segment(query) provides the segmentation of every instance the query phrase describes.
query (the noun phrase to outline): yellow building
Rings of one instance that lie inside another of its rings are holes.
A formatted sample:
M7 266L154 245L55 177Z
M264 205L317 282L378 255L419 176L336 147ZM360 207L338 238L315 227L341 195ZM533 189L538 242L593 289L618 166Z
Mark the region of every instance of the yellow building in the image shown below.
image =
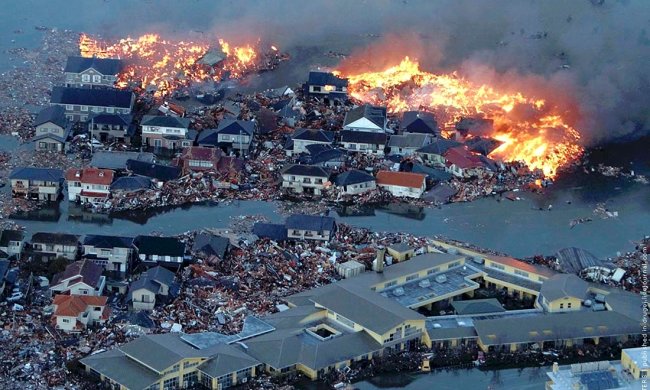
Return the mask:
M645 378L649 376L650 372L650 348L646 347L641 347L637 348L623 349L621 357L621 364L624 369L628 370L635 379Z

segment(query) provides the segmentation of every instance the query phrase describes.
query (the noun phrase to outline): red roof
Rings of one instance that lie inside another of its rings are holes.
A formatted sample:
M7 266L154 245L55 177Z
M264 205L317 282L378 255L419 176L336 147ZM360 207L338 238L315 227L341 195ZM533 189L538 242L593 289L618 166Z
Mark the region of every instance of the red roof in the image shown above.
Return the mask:
M65 177L67 181L78 181L82 183L102 185L109 185L112 183L114 176L114 171L107 169L89 168L79 169L71 168L66 171Z
M377 185L390 185L414 188L421 188L425 182L426 175L417 173L384 171L379 171L377 174L376 181Z
M464 147L461 146L449 149L444 155L444 156L447 161L448 165L455 165L460 168L463 169L479 168L484 166L483 162L480 159L477 155L471 152Z
M90 296L68 295L55 295L53 303L56 307L54 314L54 316L62 316L75 317L84 312L88 306L105 306L107 302L107 297L103 296Z

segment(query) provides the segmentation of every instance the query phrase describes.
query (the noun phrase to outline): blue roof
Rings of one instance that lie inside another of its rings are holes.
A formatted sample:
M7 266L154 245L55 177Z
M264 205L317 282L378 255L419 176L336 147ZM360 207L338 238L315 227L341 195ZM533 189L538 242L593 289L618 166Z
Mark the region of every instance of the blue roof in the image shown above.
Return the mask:
M432 113L416 111L406 111L403 115L400 127L406 132L436 134L440 132L436 119Z
M137 175L154 178L160 181L167 181L177 179L181 173L181 169L177 167L145 162L136 160L129 159L127 162L127 169Z
M97 248L131 248L133 243L134 238L132 237L111 236L107 235L86 235L84 238L83 245L93 246Z
M20 167L13 170L9 177L11 179L33 180L46 181L52 181L54 182L63 180L64 175L62 170L58 169L44 168L24 167Z
M191 122L190 119L171 116L155 115L145 115L141 121L141 126L158 126L163 127L182 128L186 129L189 128Z
M96 124L116 125L129 126L132 122L133 116L129 114L113 114L101 113L92 115L91 114L89 121L92 120Z
M226 134L233 134L237 135L241 133L244 133L252 136L254 132L255 127L255 123L251 121L238 120L230 119L224 119L220 122L216 131L217 133Z
M121 60L104 58L89 57L70 56L67 60L64 72L76 73L80 73L91 68L94 69L103 75L118 75L124 66L124 64Z
M198 136L197 143L200 145L209 145L216 146L218 142L218 136L217 129L204 129L204 130L200 132Z
M256 235L261 238L268 238L275 241L282 241L287 239L287 231L284 225L280 224L264 223L258 222L253 225L252 233Z
M375 178L371 175L365 172L357 170L351 170L340 174L336 178L334 183L338 186L343 186L356 184L363 183L371 181L375 181Z
M312 154L311 163L314 164L318 164L331 161L338 160L345 160L346 152L340 149L330 149L328 150L324 150L316 154Z
M308 84L311 85L323 86L326 85L332 85L338 87L348 87L348 80L346 79L340 78L331 73L327 72L311 71L309 74Z
M285 224L286 230L294 230L292 229L301 230L326 231L333 231L336 225L335 220L333 217L314 215L295 214L288 217Z
M127 191L135 191L149 189L154 188L150 178L146 177L138 176L132 176L130 177L121 177L116 180L111 184L110 189L112 191L116 190Z
M34 122L34 126L36 127L42 124L50 122L62 128L66 127L67 120L65 114L65 109L60 106L51 106L41 110L38 114Z
M132 92L113 89L100 89L78 88L62 87L58 86L53 88L50 101L53 104L80 105L105 107L132 108L133 94Z

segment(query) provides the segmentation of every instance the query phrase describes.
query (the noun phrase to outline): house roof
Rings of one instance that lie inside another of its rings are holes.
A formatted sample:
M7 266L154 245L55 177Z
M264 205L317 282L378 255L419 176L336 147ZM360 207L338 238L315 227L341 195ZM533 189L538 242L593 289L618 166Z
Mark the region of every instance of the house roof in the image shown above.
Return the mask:
M398 243L396 243L387 247L391 250L401 254L409 252L414 250L411 246L406 243L402 242Z
M335 183L338 186L344 186L362 183L373 181L376 179L371 175L365 172L357 170L351 170L340 174L336 176Z
M282 174L298 175L303 176L320 177L329 178L329 173L325 169L317 166L309 165L294 164L286 168L282 172Z
M407 111L403 114L400 126L403 132L417 133L438 134L440 130L434 115L432 113L421 111Z
M264 223L259 222L254 224L252 229L252 233L261 238L268 238L275 241L282 241L287 239L287 231L284 225L280 224Z
M380 128L384 130L386 119L386 107L373 106L368 104L363 105L355 108L346 113L343 126L347 126L355 122L360 119L365 118Z
M577 274L586 268L598 266L607 267L613 267L609 262L603 261L588 251L580 248L572 247L568 248L563 248L556 253L556 258L561 270L564 272Z
M491 131L493 127L493 120L489 119L479 118L472 118L468 117L466 118L462 118L455 126L456 129L462 131L467 131L475 135L480 135L488 131Z
M62 128L66 127L67 120L65 114L65 109L60 106L51 106L41 110L38 114L35 120L33 125L36 127L45 123L50 122Z
M140 254L166 256L184 256L185 252L185 244L176 238L172 237L166 237L148 236L140 235L135 238L134 243Z
M467 146L469 150L486 156L503 144L503 142L492 138L482 137L473 137L465 141L465 145Z
M465 315L476 314L493 313L504 312L506 311L498 300L494 298L487 299L478 299L468 300L452 301L451 303L453 307L458 315Z
M131 248L134 240L132 237L111 236L107 235L86 235L83 241L83 245L92 246L96 248Z
M420 164L413 164L411 171L413 173L418 173L427 175L428 178L437 181L445 181L449 180L452 176L452 174L448 172L441 169L438 169Z
M188 129L190 124L190 119L172 116L146 115L142 119L141 126L153 126L162 127L179 128Z
M340 149L327 149L321 151L317 153L311 153L311 161L310 159L311 164L318 164L326 162L334 161L338 160L341 161L345 161L347 154L346 152Z
M62 137L55 134L51 133L42 134L42 135L32 138L32 142L36 143L37 142L43 140L52 140L64 145L69 138L71 132L71 128L67 127Z
M106 151L97 151L93 153L90 166L98 168L102 168L118 170L122 170L126 169L128 159L129 160L135 160L149 163L153 163L155 161L155 157L152 153L144 152Z
M213 146L217 145L218 141L218 136L217 129L203 129L198 135L197 143L198 141L199 145L202 145L206 144L209 145L213 145Z
M192 246L192 251L202 253L206 255L215 255L222 259L225 255L228 249L230 241L228 238L223 237L210 234L200 233L195 236L193 247Z
M211 161L220 158L223 154L222 149L207 147L193 146L183 148L181 157L185 159L197 160L206 161Z
M55 86L52 90L50 103L55 104L77 105L124 108L131 109L134 96L132 92L113 89L99 89L79 88L61 87Z
M217 133L224 134L235 134L233 135L246 134L252 136L254 132L255 128L255 123L251 121L238 120L230 119L223 119L219 124L216 130Z
M335 149L329 144L313 143L315 144L309 144L305 146L305 148L309 154L314 155L316 155L320 153L325 151ZM293 147L293 141L294 140L290 139L291 144L290 149L294 148Z
M92 120L96 124L115 125L128 126L132 124L133 116L129 114L118 114L98 113L94 113L89 116L89 121ZM55 107L60 107L59 105Z
M467 169L483 167L484 165L478 156L474 154L468 150L464 147L455 147L448 150L444 155L448 165L452 164L462 169Z
M174 283L175 275L173 272L161 266L157 266L149 269L142 274L142 277L150 279L167 286L171 286Z
M81 169L71 168L66 171L65 176L66 181L76 181L87 184L104 185L109 185L113 182L114 174L113 170L94 168L85 168Z
M336 225L334 217L311 215L295 214L288 217L285 223L287 230L301 230L324 231L333 231Z
M79 236L70 234L60 233L38 232L32 235L31 242L34 243L56 244L69 245L77 245Z
M102 353L87 356L80 361L85 365L91 367L95 371L131 389L143 389L160 380L160 377L156 372L130 358L118 348L116 348Z
M104 268L99 265L89 260L79 260L68 265L63 272L58 273L53 277L52 282L53 286L58 284L65 280L73 278L80 277L79 282L85 283L87 285L93 287L97 286Z
M377 145L385 145L387 140L387 136L385 133L373 132L356 131L348 130L344 130L340 132L341 136L341 142L354 143L363 143Z
M137 176L130 176L128 177L121 177L117 179L112 183L110 187L110 191L128 191L126 192L144 190L153 188L153 184L151 178L147 177Z
M438 137L433 140L433 142L420 148L416 150L417 153L430 154L444 155L450 148L453 148L461 145L461 143L443 138Z
M321 129L315 129L297 128L292 135L292 139L296 140L303 140L316 142L329 143L333 142L334 138L334 132L330 131L325 131Z
M401 135L394 135L390 137L388 145L390 147L415 148L419 148L429 143L431 139L429 134L415 133L408 133Z
M211 47L197 62L197 63L210 66L214 66L225 59L227 56L220 47Z
M0 247L7 247L11 241L23 241L25 235L23 231L15 230L3 230L0 234Z
M24 180L30 180L45 181L58 182L63 179L63 171L59 169L44 168L26 167L19 167L14 169L11 173L9 177L12 181L13 179Z
M160 285L153 280L144 276L130 283L128 289L127 302L133 302L133 296L134 292L144 289L150 292L154 295L158 293L160 289Z
M125 65L122 60L117 59L90 57L69 56L65 66L64 72L75 73L80 73L91 68L104 75L118 75Z
M197 369L207 374L214 379L224 375L258 365L261 362L232 345L222 344L215 349L216 355L204 363L200 365Z
M572 274L557 274L544 281L541 287L540 294L550 302L567 297L573 297L582 299L586 296L588 289L588 283L577 276Z
M515 268L539 275L541 275L549 278L557 274L556 272L547 267L540 265L533 264L510 257L504 256L488 255L483 257L485 257L489 260L502 264L514 267Z
M181 169L178 167L164 165L134 160L127 160L127 169L131 171L133 174L153 178L163 182L177 179L181 173Z
M421 188L424 183L426 179L426 175L422 174L405 172L395 172L382 170L377 173L376 181L378 185L390 185L406 187L413 188Z
M320 86L331 85L338 87L348 87L348 79L340 78L331 73L327 72L311 71L309 73L308 84Z
M53 304L57 306L53 314L55 316L60 316L77 317L86 310L87 306L106 306L107 301L107 297L103 296L68 295L59 294L54 297Z

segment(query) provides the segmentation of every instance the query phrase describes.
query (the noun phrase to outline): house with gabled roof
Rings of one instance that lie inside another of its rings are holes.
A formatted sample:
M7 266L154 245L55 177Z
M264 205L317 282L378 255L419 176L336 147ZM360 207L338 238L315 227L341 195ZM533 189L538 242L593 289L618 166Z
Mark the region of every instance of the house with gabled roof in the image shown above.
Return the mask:
M377 186L386 190L397 197L402 197L421 198L426 188L426 175L416 173L404 172L380 171L377 173L376 180Z
M71 134L71 124L67 121L64 108L59 106L50 106L40 111L37 116L34 122L35 130L35 136L32 140L37 151L53 151L64 152L66 144Z
M83 251L82 258L89 260L100 266L105 270L123 275L129 271L134 253L133 241L133 237L128 237L101 235L86 235L82 243Z
M298 194L305 193L316 195L320 195L324 189L328 187L330 173L325 169L317 166L296 164L289 166L282 171L282 188L286 188L290 191Z
M343 78L338 77L332 73L328 72L310 71L309 74L307 83L305 85L306 92L311 95L316 96L326 96L343 99L347 97L348 80Z
M88 121L89 125L89 128L92 138L104 143L105 142L116 142L130 144L130 141L135 134L136 127L133 123L133 116L129 114L114 114L100 113L100 114L91 114Z
M105 323L110 318L111 310L107 306L107 297L103 296L56 295L53 300L54 310L52 317L52 324L57 329L67 332L79 332L89 326Z
M65 87L93 88L113 88L117 81L117 77L124 67L124 62L119 59L91 57L69 56L64 69L65 77Z
M365 104L347 112L344 120L343 127L344 130L385 133L387 126L387 112L386 107L373 106L369 104Z
M440 136L440 129L434 115L431 113L423 111L407 111L403 113L400 125L400 129L402 133L413 133L428 134L433 137Z
M164 237L140 235L135 238L134 243L137 250L139 260L148 265L163 265L180 266L184 260L185 252L186 248L185 243L174 237Z
M345 130L340 132L341 136L341 143L344 149L350 152L356 152L370 154L374 154L380 156L384 156L386 144L388 136L384 133L361 131Z
M408 133L400 135L392 135L389 140L388 145L390 150L389 155L411 156L419 149L433 142L434 140L431 135L420 133Z
M181 170L179 167L141 161L135 160L127 160L126 167L129 172L135 175L146 177L153 179L159 183L163 183L169 181L177 179L181 174Z
M157 298L165 297L169 296L174 287L175 279L174 273L160 266L156 266L147 270L141 274L140 278L132 282L129 286L129 291L127 300L131 305L134 310L152 310L155 306Z
M230 247L230 241L228 238L216 235L205 233L199 233L195 236L192 248L192 252L197 255L207 258L216 258L220 260L224 259Z
M156 153L173 152L187 146L191 146L194 142L188 136L189 133L190 119L175 116L153 115L145 115L140 123L142 131L142 142L144 146L151 148Z
M444 156L449 149L463 145L461 143L453 140L446 139L441 137L436 137L432 142L417 149L414 154L422 159L423 163L426 165L438 168L446 168L446 160Z
M376 182L374 176L362 171L356 170L350 170L338 175L335 179L334 183L344 194L355 195L376 189Z
M447 170L455 176L460 177L467 177L478 176L479 174L487 169L485 164L479 155L473 153L463 146L460 146L449 149L444 155L446 162Z
M191 146L183 149L182 153L178 160L178 165L182 168L183 174L187 174L191 172L216 171L219 161L223 155L222 149L208 147L196 146Z
M288 217L285 223L288 239L310 240L323 241L330 241L333 237L336 231L337 226L334 218L326 216L295 214Z
M216 129L203 130L198 137L197 142L200 146L217 147L228 153L235 151L245 155L249 152L255 131L255 123L251 121L238 120L232 119L223 119Z
M18 167L11 172L9 179L11 183L12 197L23 197L28 199L52 201L57 201L60 195L64 177L63 170L47 168L23 167Z
M68 199L72 202L79 202L86 204L96 205L106 201L110 194L110 186L113 182L114 174L113 170L93 168L85 168L81 169L71 168L66 171L65 177L68 189Z
M73 295L78 295L101 296L104 290L106 279L102 274L103 268L90 260L85 259L69 264L63 272L59 273L54 276L50 285L50 289L55 293Z
M286 150L288 155L303 153L307 152L307 146L316 144L325 145L331 145L334 140L334 132L329 131L325 131L321 129L315 129L297 128L291 136L291 148Z
M33 234L31 238L31 245L34 253L37 254L45 259L53 259L57 257L64 257L72 261L76 259L79 248L79 237L76 235L61 233L38 232Z
M122 114L131 114L135 101L135 96L132 92L128 91L109 89L94 89L80 88L58 87L52 89L50 104L54 106L60 106L65 108L65 113L68 120L78 122L86 122L91 114L95 113Z

